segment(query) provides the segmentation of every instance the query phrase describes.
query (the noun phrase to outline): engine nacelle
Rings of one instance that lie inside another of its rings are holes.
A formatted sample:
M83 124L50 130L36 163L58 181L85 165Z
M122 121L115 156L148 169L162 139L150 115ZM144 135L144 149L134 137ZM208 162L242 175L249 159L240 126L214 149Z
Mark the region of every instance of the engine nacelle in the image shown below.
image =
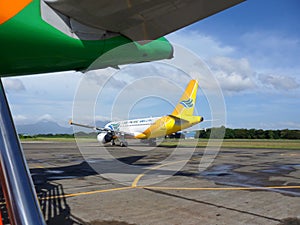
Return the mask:
M97 135L97 139L100 143L104 144L112 141L114 135L112 133L108 132L102 132Z

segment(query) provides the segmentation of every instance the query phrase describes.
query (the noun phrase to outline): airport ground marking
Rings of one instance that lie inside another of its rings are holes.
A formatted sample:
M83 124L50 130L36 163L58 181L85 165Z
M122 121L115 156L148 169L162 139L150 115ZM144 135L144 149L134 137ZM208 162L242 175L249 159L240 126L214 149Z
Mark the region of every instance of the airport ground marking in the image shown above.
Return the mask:
M283 189L300 189L300 186L277 186L255 187L166 187L160 186L162 187L156 186L139 186L135 187L129 186L125 186L125 187L106 189L91 191L85 192L81 192L68 194L53 196L40 197L39 200L45 200L61 198L77 197L78 196L89 195L101 193L106 193L110 192L126 190L141 189L162 190L173 190L194 191L227 191L248 190L262 190ZM0 205L4 203L2 201Z
M111 192L116 191L127 190L132 189L132 187L126 186L127 187L113 188L109 189L99 190L84 192L73 193L60 195L55 196L51 196L41 197L38 199L43 200L44 200L60 198L64 198L75 197L85 195L90 195L100 193Z
M169 187L149 186L145 186L143 187L141 186L137 188L159 190L177 190L196 191L227 191L234 190L232 191L239 190L263 190L282 189L300 189L300 186L274 186L258 187L260 186L254 187Z
M97 190L93 191L83 192L74 193L58 195L48 196L43 197L39 196L38 197L39 200L43 200L58 199L64 198L75 197L85 195L90 195L100 193L104 193L116 191L120 191L124 190L135 189L130 186L126 186L126 187L115 188L107 189ZM1 203L0 201L0 206L3 205L7 204L5 203L7 202L3 201Z
M134 180L131 185L132 188L136 188L138 187L138 183L141 179L143 177L149 172L155 170L159 169L166 166L175 164L187 161L188 160L179 160L181 161L171 162L167 163L154 166L155 167L150 168L143 173L138 175Z
M29 169L44 169L45 167L39 164L37 165L35 165L31 168Z
M146 189L153 190L172 190L193 191L228 191L249 190L262 190L283 189L300 189L300 186L277 186L255 187L174 187L152 186L140 186L134 187L130 186L126 186L126 187L115 188L98 190L86 192L71 193L69 194L58 195L42 197L38 197L39 200L47 200L54 199L67 198L81 196L86 195L90 195L100 193L106 193L110 192L126 190L143 189L148 190ZM7 204L5 203L7 202L4 201L0 202L0 206Z

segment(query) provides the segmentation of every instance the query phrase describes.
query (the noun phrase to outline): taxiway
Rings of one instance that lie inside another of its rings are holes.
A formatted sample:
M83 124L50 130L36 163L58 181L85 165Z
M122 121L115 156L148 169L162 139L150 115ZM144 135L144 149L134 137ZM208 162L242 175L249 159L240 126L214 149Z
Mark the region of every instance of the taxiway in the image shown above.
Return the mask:
M206 152L204 148L150 148L146 146L136 146L125 148L115 146L101 147L95 142L84 142L78 145L74 142L22 142L23 146L40 200L42 209L48 224L136 224L140 225L161 224L279 224L283 221L296 220L300 215L300 150L248 149L221 149L212 161L213 154Z

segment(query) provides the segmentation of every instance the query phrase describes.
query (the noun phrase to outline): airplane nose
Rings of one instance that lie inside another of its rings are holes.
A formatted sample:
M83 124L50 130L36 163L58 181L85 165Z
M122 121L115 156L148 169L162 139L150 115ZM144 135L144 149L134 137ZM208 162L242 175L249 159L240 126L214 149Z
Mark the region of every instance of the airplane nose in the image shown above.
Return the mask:
M201 117L200 121L201 123L204 119L204 117Z

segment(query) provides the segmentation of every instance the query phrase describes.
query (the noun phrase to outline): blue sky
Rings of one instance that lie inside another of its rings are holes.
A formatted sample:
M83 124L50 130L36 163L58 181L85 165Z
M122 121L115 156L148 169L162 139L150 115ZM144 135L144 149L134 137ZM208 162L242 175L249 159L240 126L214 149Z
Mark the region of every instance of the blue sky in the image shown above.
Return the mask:
M172 42L191 50L208 65L221 86L225 98L227 122L225 126L234 127L276 129L291 128L300 129L300 16L299 12L300 6L299 0L254 0L249 0L241 4L182 29L166 36ZM63 126L67 126L67 122L72 116L72 109L73 99L78 85L83 74L74 72L64 72L50 75L38 75L5 79L5 85L15 121L17 125L31 123L41 120L47 120L56 121ZM148 98L140 101L144 106L136 104L131 114L138 116L153 114L157 115L169 113L172 108L172 104L166 104L162 98L155 101ZM210 118L209 106L200 92L198 102L202 103L198 113ZM97 110L98 119L104 119L108 118L110 108L108 101ZM167 95L162 92L157 94L166 98L172 98L171 102L175 102L179 95ZM154 105L149 107L151 101Z

